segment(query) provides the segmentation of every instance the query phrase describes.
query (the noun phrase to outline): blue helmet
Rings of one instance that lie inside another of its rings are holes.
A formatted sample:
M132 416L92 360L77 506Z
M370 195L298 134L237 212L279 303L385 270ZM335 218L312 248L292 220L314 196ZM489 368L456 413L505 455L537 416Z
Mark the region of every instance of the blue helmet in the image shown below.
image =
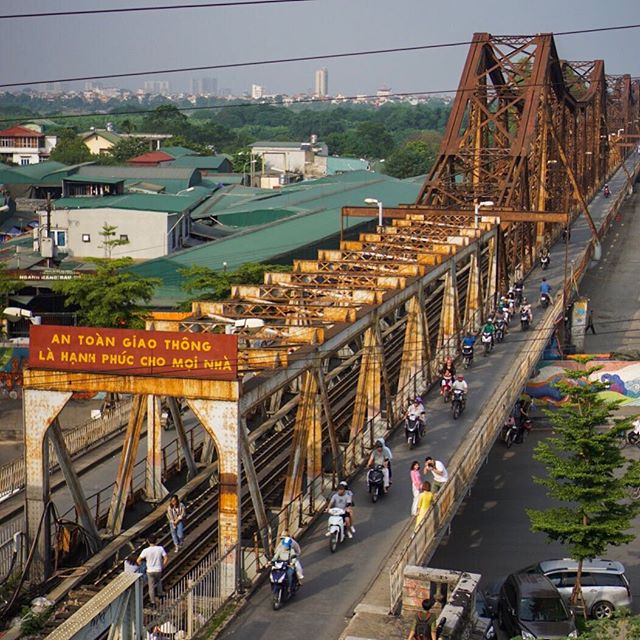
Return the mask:
M286 536L282 538L282 545L283 545L285 549L291 549L292 545L292 541L291 537Z

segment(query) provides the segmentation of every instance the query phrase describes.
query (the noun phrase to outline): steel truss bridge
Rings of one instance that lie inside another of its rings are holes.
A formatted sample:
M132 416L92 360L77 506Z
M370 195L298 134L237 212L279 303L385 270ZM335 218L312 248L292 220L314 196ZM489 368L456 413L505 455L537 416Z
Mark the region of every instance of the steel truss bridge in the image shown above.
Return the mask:
M607 76L603 61L570 62L559 59L552 34L501 37L479 32L473 38L438 157L415 202L382 211L388 223L354 241L341 241L339 249L318 251L317 260L296 260L290 273L267 273L261 286L234 286L230 299L220 302L195 302L189 314L156 314L147 328L191 332L226 332L230 326L240 336L239 367L241 379L237 400L238 437L242 468L240 498L241 540L257 539L268 549L274 527L269 514L277 513L277 524L294 532L324 505L323 492L361 465L375 438L396 426L408 397L429 387L444 356L457 356L463 334L476 331L495 304L496 295L531 269L540 247L552 243L575 217L583 215L589 220L595 246L599 235L589 216L587 203L640 141L640 85L628 76ZM344 216L377 216L377 208L344 208ZM31 532L37 531L40 512L27 510ZM130 425L140 423L144 404L139 398ZM123 461L120 487L128 488L127 467ZM118 533L118 515L109 514L113 534ZM126 440L122 460L132 443Z

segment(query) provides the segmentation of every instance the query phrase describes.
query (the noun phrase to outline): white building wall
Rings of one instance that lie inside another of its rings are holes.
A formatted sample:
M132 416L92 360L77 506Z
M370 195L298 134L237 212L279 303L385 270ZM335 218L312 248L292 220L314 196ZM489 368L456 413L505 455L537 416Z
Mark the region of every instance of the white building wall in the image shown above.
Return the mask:
M164 212L138 211L110 208L98 209L63 209L51 211L51 229L55 236L55 231L66 231L66 247L58 247L58 251L63 251L74 257L107 257L105 250L102 246L104 239L100 234L105 224L117 227L113 239L117 239L126 234L129 244L111 248L111 257L130 257L137 260L161 257L180 249L182 245L186 225L182 222L176 225L182 214L169 214ZM47 213L40 211L40 228L44 234L47 222ZM172 242L174 224L176 243Z

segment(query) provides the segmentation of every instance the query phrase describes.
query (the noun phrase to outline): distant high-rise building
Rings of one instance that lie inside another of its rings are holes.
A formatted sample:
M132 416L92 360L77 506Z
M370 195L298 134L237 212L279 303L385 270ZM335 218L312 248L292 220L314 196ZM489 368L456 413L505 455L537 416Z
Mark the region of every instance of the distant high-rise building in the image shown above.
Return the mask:
M327 68L322 68L315 71L315 88L314 95L318 97L326 97L328 94L328 72Z
M191 83L191 93L195 95L217 95L217 78L213 77L205 77L201 78L192 78Z
M170 86L169 81L157 80L151 80L149 81L145 81L143 88L146 93L155 94L159 94L161 95L170 93Z
M251 89L251 98L255 100L256 99L260 99L264 96L265 90L263 86L255 84L252 84Z

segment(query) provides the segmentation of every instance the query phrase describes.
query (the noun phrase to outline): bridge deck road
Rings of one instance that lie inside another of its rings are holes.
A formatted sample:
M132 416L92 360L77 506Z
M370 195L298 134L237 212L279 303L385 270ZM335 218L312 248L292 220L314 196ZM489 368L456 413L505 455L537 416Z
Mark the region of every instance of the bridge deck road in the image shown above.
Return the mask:
M366 490L364 473L360 472L351 483L355 501L355 536L331 554L326 536L326 517L319 518L301 539L305 584L295 597L278 611L272 611L269 584L265 584L250 598L246 607L221 635L223 639L282 640L336 640L344 629L356 606L373 584L400 533L411 520L410 509L412 500L409 473L411 460L423 461L428 454L447 463L475 420L483 404L491 399L500 381L507 376L526 340L531 338L532 332L521 333L517 322L512 322L512 328L504 343L499 345L488 357L483 357L477 348L473 366L464 373L469 385L467 408L457 422L452 419L449 407L442 402L435 389L424 396L427 415L427 436L415 450L409 451L400 428L388 441L393 453L393 484L388 495L376 504L372 504ZM621 170L609 184L613 194L608 200L599 195L593 200L590 210L596 225L606 216L617 194L627 183ZM586 221L581 216L572 227L571 241L568 245L568 260L579 262L590 235ZM551 265L544 275L556 291L561 288L564 276L565 245L559 242L551 249ZM525 293L533 304L537 304L541 272L538 266L527 279ZM371 592L379 591L380 606L388 605L389 596L382 578ZM534 327L539 323L543 312L537 305L534 309Z

